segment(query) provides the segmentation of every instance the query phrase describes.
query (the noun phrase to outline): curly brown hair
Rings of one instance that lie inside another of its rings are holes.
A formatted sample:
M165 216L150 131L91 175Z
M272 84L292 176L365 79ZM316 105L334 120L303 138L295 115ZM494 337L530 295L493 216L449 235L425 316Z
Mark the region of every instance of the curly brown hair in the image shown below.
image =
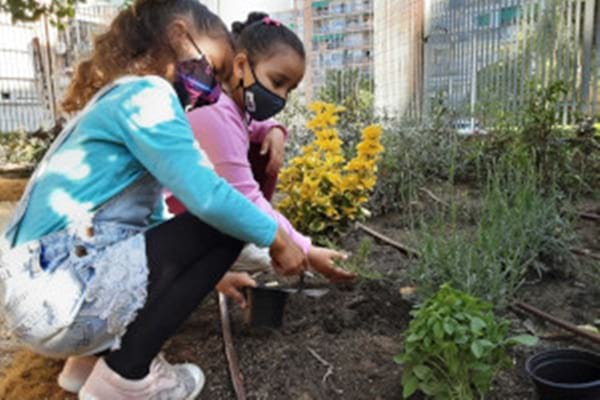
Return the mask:
M172 81L172 71L169 71L169 66L175 59L174 51L167 42L167 28L176 17L186 18L192 23L197 33L217 37L229 37L226 27L220 18L197 0L137 0L134 4L120 12L109 26L108 30L95 38L92 54L79 63L62 103L62 109L67 112L73 112L81 110L97 91L110 82L124 75L160 75Z

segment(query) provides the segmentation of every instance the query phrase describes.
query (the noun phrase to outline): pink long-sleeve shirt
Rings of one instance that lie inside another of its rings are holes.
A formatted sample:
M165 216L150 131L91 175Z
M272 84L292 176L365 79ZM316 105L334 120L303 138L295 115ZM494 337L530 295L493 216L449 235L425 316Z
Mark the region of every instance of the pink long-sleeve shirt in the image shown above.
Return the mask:
M222 177L257 206L277 221L278 225L283 228L295 243L307 254L311 245L311 240L294 229L292 225L282 214L275 210L271 204L264 196L258 183L254 178L248 156L250 142L261 144L269 130L275 127L285 128L273 120L262 122L253 121L249 127L245 121L245 115L229 96L222 94L218 102L214 106L202 107L187 114L197 141L208 157L213 165L217 174Z

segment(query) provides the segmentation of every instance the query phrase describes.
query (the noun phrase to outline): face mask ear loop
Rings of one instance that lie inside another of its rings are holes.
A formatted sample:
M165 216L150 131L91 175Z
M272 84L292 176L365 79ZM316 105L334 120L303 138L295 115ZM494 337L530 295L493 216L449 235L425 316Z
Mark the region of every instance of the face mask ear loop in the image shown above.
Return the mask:
M243 100L242 108L244 111L245 116L244 117L244 122L245 122L247 126L249 126L253 120L251 115L247 112L244 110L246 109L245 104L246 100L245 95L245 89L243 77L242 77L239 82L238 86L234 89L234 92L241 88L242 90L242 102ZM254 71L254 70L249 60L248 59L248 64L252 74L255 81L257 81Z
M191 43L192 45L199 54L200 54L201 58L204 58L205 56L204 54L197 45L191 36L187 31L186 34L186 35L188 39Z

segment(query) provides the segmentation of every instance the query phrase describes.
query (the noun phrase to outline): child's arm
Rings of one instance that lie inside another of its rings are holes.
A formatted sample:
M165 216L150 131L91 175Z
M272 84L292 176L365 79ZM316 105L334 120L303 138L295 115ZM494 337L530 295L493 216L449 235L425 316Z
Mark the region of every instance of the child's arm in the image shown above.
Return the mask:
M277 222L257 208L248 200L215 174L206 158L198 149L185 115L171 86L165 81L159 78L150 78L140 81L121 99L115 113L115 128L119 133L125 145L138 161L182 202L190 212L223 232L246 242L251 242L261 246L270 246L274 241L278 227Z
M274 119L270 119L265 121L252 121L248 128L250 136L250 141L253 143L263 143L268 133L274 129L280 130L283 134L285 139L287 139L288 133L286 127Z
M250 141L261 145L260 155L264 156L269 155L269 161L266 167L266 173L271 176L276 176L284 163L285 155L285 144L287 139L288 133L285 127L274 120L270 120L263 122L254 122L249 125L250 135Z
M211 107L205 109L201 108L191 113L189 117L196 138L200 144L201 148L206 152L214 167L216 172L253 203L277 221L278 225L286 231L293 241L302 248L306 255L311 245L310 239L296 231L288 220L272 207L271 203L265 198L258 184L254 178L248 158L248 132L241 119L229 110L217 107Z

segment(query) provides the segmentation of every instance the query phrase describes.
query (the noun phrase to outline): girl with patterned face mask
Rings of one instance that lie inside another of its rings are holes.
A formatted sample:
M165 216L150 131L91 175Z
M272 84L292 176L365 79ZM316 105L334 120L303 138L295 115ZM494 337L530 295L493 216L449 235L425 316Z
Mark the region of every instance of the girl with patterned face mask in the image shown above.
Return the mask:
M205 382L201 369L193 364L171 365L158 355L165 341L171 337L224 275L246 242L268 247L280 274L299 274L305 269L305 256L273 218L268 216L213 172L210 163L197 146L184 110L199 109L218 100L221 80L231 75L233 51L230 37L222 21L196 0L139 0L118 15L107 30L96 39L91 56L80 63L62 106L74 115L36 169L12 219L0 240L0 313L17 339L37 353L68 359L58 381L66 391L79 392L79 399L140 400L166 398L175 400L195 398ZM167 188L185 203L188 211L167 221L161 208L163 188Z

